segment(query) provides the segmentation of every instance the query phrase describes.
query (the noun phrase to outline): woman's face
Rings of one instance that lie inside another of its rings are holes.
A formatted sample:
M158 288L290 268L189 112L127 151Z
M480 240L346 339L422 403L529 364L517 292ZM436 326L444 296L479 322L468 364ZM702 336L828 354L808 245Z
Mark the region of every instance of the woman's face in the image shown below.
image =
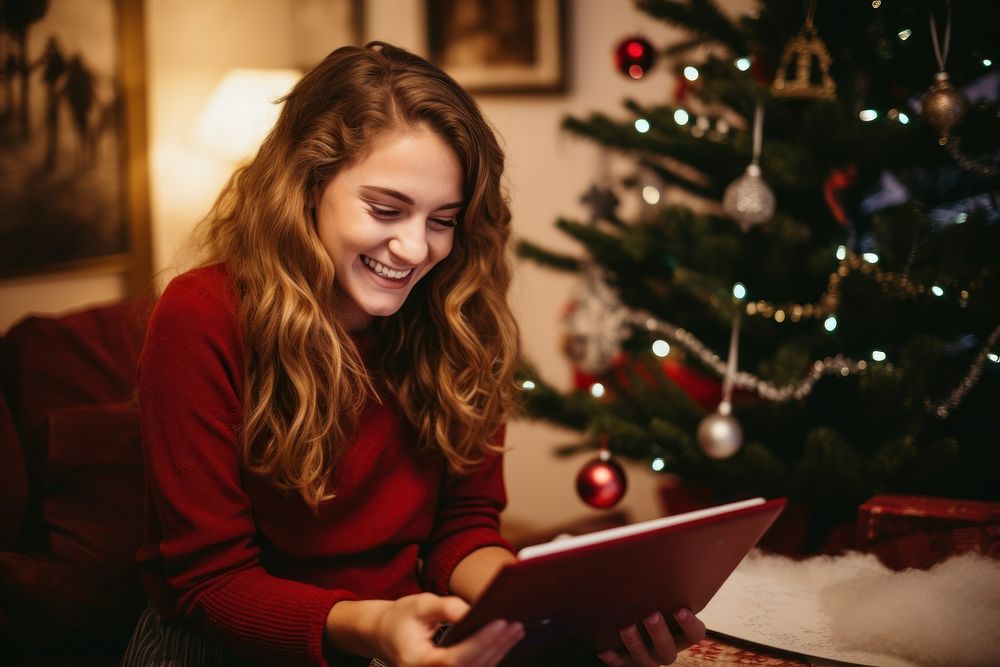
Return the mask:
M392 316L401 307L414 285L451 251L457 221L462 205L463 170L455 151L437 134L423 126L388 132L377 138L372 151L361 161L338 172L316 196L316 223L318 235L334 264L338 315L348 330L364 329L376 317Z

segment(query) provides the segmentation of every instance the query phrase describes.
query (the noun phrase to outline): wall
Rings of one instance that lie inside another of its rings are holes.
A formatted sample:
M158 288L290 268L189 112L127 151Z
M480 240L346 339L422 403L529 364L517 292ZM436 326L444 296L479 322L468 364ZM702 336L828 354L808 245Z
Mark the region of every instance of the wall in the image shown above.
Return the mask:
M200 108L223 73L233 67L286 67L295 65L295 38L290 9L292 0L146 0L152 220L155 268L167 278L180 242L191 227L207 210L230 168L203 154L194 143L193 128ZM479 102L499 133L508 154L508 180L516 234L554 248L575 251L553 225L558 216L586 218L578 197L595 181L604 162L615 173L624 173L630 165L558 130L563 116L601 111L618 115L625 96L648 102L667 101L675 83L662 64L652 74L638 82L625 79L613 68L612 51L618 39L640 32L656 44L665 44L679 37L664 26L638 13L627 0L577 0L569 2L569 88L566 94L539 96L483 96ZM549 526L594 512L577 499L572 482L585 457L557 461L551 454L552 446L572 441L577 436L539 424L518 421L510 426L507 473L510 501L507 519L528 526ZM559 351L560 313L577 281L573 278L518 261L512 301L521 326L526 353L548 381L565 388L569 385L569 367ZM0 331L27 310L54 311L116 298L123 290L114 275L67 279L55 277L28 279L0 286ZM366 7L366 37L393 42L423 52L423 0L368 0ZM656 515L656 477L642 466L630 466L630 489L623 505L636 520ZM636 209L637 200L626 194L622 212Z

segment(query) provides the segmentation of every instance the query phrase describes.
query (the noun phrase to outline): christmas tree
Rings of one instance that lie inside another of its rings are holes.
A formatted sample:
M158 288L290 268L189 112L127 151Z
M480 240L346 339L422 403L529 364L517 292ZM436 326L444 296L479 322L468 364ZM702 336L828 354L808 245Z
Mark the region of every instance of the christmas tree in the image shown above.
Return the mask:
M670 99L655 107L625 100L620 114L565 118L566 131L634 159L632 176L593 186L583 200L594 210L591 221L561 219L555 224L581 248L574 254L521 241L518 254L558 270L580 272L580 289L567 317L566 349L576 366L576 389L561 393L526 365L522 381L528 414L581 432L578 442L558 447L561 454L604 446L612 455L636 459L707 489L717 502L755 495L787 496L811 511L814 549L833 524L854 518L859 503L882 491L998 500L1000 461L1000 271L1000 109L999 102L998 3L876 0L764 0L754 14L733 19L708 0L636 0L640 10L688 31L688 38L674 45L652 45L639 34L617 43L615 65L638 86L651 67L672 67L681 83ZM616 202L625 196L644 199L637 219L621 219Z

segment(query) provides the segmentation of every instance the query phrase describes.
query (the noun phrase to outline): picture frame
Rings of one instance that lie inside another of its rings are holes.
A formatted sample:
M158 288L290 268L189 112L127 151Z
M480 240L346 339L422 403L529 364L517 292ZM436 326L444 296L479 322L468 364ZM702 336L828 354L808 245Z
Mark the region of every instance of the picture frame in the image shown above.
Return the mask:
M24 3L0 16L0 66L4 75L0 87L0 280L5 282L41 274L122 274L126 295L137 295L149 290L152 268L150 236L143 21L143 0L53 0L47 3Z
M567 9L565 0L426 0L427 52L430 60L438 64L470 92L477 94L520 94L564 92L566 87Z

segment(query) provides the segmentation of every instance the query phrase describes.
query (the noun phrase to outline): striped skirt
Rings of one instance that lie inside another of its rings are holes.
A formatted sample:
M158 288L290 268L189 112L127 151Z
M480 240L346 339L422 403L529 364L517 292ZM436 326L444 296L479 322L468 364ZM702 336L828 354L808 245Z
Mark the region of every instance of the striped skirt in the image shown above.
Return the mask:
M189 627L182 625L170 625L163 622L157 610L152 606L148 606L140 617L135 630L120 663L120 667L233 667L246 663L235 658L210 642Z
M122 659L119 667L235 667L246 664L246 660L241 660L224 651L187 626L164 624L156 608L150 604L142 614ZM348 660L346 664L358 664L370 667L390 667L379 658L368 659L359 657Z

